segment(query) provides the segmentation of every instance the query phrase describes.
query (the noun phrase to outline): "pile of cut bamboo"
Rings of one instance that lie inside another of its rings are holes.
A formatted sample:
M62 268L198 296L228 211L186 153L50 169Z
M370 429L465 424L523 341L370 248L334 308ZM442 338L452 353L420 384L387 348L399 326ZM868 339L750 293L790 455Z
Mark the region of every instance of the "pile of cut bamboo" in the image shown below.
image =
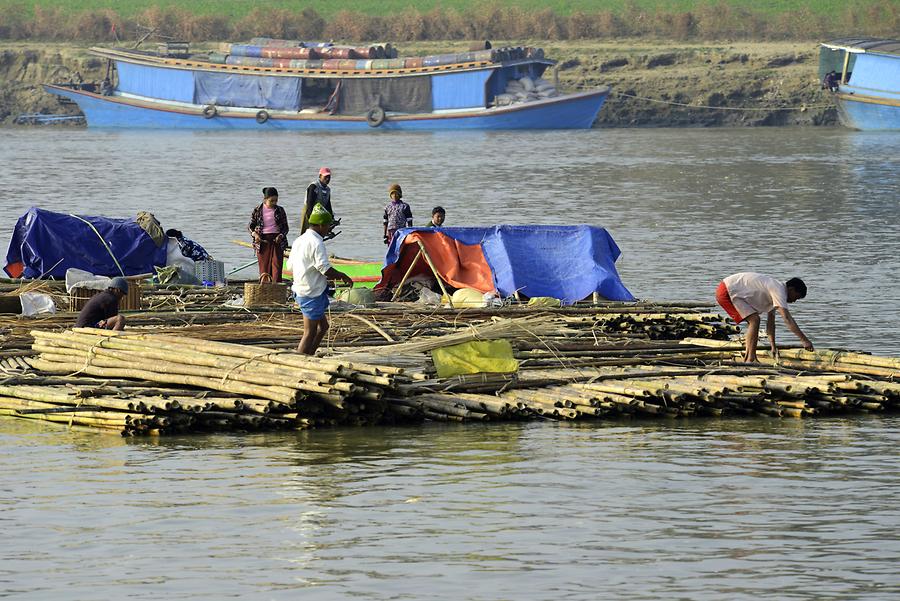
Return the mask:
M215 418L236 426L260 422L295 426L377 423L384 412L383 388L390 387L403 370L388 366L378 367L359 363L308 357L299 354L175 336L138 333L116 333L87 327L61 333L34 331L34 348L40 355L29 360L30 365L44 374L55 374L68 384L76 384L82 376L133 380L151 384L155 391L159 386L189 388L196 394L209 390L202 406L186 402L177 394L164 393L143 407L150 412L135 413L140 406L120 403L98 405L92 397L90 405L99 414L88 417L115 421L127 418L124 434L157 431L161 433L190 431L196 425L202 430L207 421L195 415L212 411ZM10 398L63 405L72 404L73 395L57 393L45 398L35 398L33 387L6 386L0 408L15 410ZM169 419L167 427L157 424L163 418ZM265 416L262 422L252 416Z
M130 314L126 334L90 329L61 330L58 316L24 323L41 326L24 335L22 321L0 323L0 334L4 339L0 367L9 377L0 382L0 414L120 432L127 435L238 430L289 429L356 424L533 419L619 419L625 417L758 416L793 417L900 410L900 359L844 352L783 348L776 364L762 351L762 364L737 363L742 345L726 339L737 330L702 304L612 304L535 311L526 308L435 310L391 304L373 310L333 313L325 357L308 357L292 352L302 334L302 317L292 312L177 311ZM508 338L521 365L517 374L476 374L438 378L429 351L470 340Z

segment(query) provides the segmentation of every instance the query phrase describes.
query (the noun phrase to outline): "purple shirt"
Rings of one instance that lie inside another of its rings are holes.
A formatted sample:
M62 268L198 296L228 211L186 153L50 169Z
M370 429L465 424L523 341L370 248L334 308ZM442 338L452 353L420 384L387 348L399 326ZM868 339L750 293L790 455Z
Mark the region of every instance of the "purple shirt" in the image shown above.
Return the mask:
M385 208L384 215L384 222L389 232L406 227L412 227L412 215L410 206L401 200L396 201L392 200Z

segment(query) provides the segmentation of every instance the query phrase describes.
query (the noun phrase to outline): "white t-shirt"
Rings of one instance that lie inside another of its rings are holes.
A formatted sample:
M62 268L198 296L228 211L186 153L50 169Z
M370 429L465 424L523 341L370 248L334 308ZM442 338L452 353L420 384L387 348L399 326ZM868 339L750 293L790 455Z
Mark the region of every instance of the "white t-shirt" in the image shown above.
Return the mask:
M331 268L323 238L312 229L308 229L293 242L286 266L293 272L293 281L292 290L296 295L304 297L316 297L322 294L327 288L327 280L325 273Z
M787 308L787 292L785 284L770 276L751 272L742 272L727 277L723 280L733 304L743 319L755 313L763 315L778 307Z

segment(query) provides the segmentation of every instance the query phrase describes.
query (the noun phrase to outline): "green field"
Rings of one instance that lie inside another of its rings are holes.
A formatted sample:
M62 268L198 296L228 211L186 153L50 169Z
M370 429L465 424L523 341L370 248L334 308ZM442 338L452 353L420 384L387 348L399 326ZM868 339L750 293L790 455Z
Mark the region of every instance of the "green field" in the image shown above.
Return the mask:
M436 8L458 11L485 10L491 7L519 8L526 11L537 11L549 9L558 14L610 12L621 14L631 9L676 13L696 10L699 5L721 5L749 10L762 14L775 15L791 11L807 10L815 14L830 15L842 14L851 6L859 8L875 3L875 0L854 0L850 2L837 0L642 0L496 0L489 2L482 0L421 0L414 2L407 0L359 0L349 4L337 3L333 0L269 0L263 4L244 0L33 0L0 0L0 10L22 12L29 17L33 15L35 6L69 12L95 11L109 9L126 18L134 17L153 6L164 8L178 8L197 15L221 15L240 19L255 9L285 9L296 11L311 8L327 19L341 9L371 15L388 15L413 10L425 13Z

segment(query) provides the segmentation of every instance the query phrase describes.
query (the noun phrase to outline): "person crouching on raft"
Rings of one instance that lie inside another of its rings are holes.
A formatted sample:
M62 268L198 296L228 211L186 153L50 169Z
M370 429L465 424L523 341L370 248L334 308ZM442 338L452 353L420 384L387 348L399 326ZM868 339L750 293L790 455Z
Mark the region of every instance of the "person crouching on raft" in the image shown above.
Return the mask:
M783 284L771 276L750 272L743 272L726 277L719 285L716 292L716 301L736 323L746 321L748 325L744 358L744 362L758 362L757 349L761 314L767 314L766 332L773 357L777 360L778 354L775 339L775 314L776 310L780 313L789 330L797 336L806 350L811 351L815 348L799 327L788 310L787 305L807 296L807 287L800 278L792 278Z
M121 299L127 295L129 286L127 280L121 276L112 279L108 288L92 296L79 313L76 322L76 327L82 327L99 328L120 331L124 329L125 323L125 317L118 314Z
M333 222L333 216L320 204L316 204L309 217L309 228L294 241L287 263L293 274L292 290L303 315L304 331L297 351L307 355L313 355L321 343L329 327L326 314L329 303L327 292L328 279L339 279L352 288L354 282L349 276L334 269L329 262L323 238L329 231Z
M289 230L286 213L283 207L278 206L278 190L273 187L266 187L262 189L264 201L253 210L248 227L253 240L253 247L257 254L260 278L268 277L269 281L277 283L282 281L282 276L284 252L287 247L287 234Z

